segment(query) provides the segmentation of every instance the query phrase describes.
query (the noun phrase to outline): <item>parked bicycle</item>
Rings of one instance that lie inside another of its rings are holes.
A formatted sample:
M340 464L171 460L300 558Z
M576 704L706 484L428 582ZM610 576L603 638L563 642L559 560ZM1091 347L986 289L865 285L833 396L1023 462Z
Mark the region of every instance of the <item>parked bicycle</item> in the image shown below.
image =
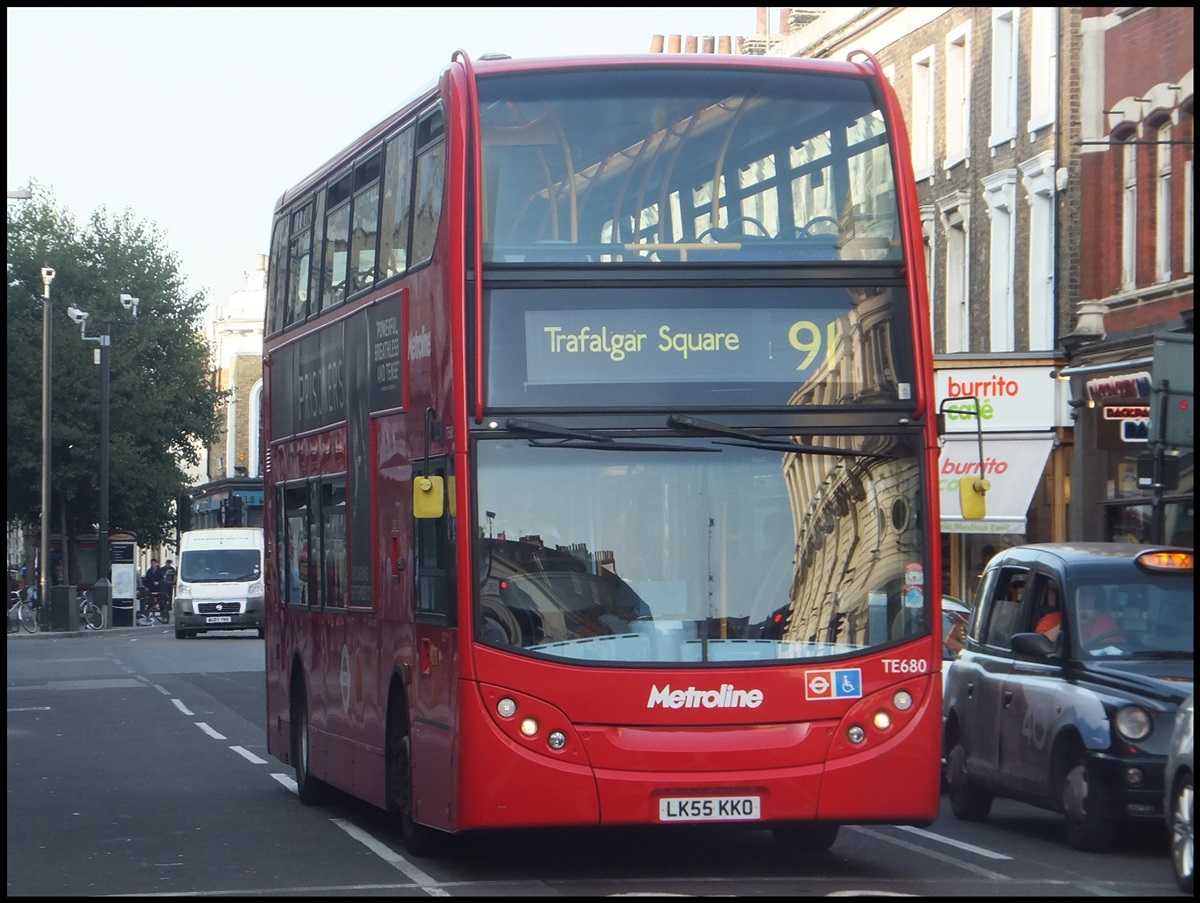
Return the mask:
M15 613L21 628L32 634L38 631L38 614L36 605L29 603L24 592L20 591L10 592L9 619Z
M101 630L104 626L104 611L100 606L91 600L87 590L77 591L76 597L79 607L80 622L90 630Z

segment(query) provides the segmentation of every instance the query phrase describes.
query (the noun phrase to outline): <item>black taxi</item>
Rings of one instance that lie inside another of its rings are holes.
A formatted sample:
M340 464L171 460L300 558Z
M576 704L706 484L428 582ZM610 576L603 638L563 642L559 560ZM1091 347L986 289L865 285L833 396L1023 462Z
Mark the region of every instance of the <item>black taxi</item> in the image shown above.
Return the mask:
M1165 762L1176 708L1192 690L1194 659L1194 554L1192 549L1119 543L1068 543L1020 545L1003 550L985 568L961 653L946 675L944 702L944 754L948 791L955 816L969 820L985 819L996 794L1063 813L1068 844L1081 850L1104 850L1114 845L1123 828L1141 821L1161 825Z

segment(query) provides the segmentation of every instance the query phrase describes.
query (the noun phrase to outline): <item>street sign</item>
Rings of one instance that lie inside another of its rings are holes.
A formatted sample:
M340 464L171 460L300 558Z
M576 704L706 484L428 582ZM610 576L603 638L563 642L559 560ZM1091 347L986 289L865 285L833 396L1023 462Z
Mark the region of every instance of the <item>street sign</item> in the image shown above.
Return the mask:
M1167 448L1194 448L1193 406L1194 402L1194 343L1192 334L1169 333L1155 336L1150 415L1148 438L1151 443L1162 442Z

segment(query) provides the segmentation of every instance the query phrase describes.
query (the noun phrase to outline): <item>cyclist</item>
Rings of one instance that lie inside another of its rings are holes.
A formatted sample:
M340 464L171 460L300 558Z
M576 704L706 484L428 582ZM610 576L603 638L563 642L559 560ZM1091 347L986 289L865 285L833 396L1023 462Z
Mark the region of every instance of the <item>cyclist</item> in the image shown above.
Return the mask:
M151 612L159 606L159 596L161 589L162 571L156 558L151 558L149 567L142 579L145 597L145 602L143 614L140 623L145 624L151 623L150 616Z
M160 603L168 613L171 611L172 605L177 573L172 560L168 559L161 571L160 596L159 595Z

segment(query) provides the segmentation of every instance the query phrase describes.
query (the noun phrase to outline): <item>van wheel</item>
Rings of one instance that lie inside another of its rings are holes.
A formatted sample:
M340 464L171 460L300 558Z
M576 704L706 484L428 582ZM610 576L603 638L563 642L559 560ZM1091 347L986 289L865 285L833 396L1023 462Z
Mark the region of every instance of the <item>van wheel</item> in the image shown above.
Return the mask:
M386 794L388 811L397 820L408 853L416 857L432 856L444 852L449 845L450 835L436 829L418 823L412 819L413 802L411 746L407 714L401 701L395 697L404 691L397 688L388 706L386 753Z
M180 640L189 638L189 633L176 627L175 632L175 638Z
M301 803L308 806L321 804L327 795L328 786L322 781L312 776L310 769L310 743L309 714L303 676L298 676L293 682L291 714L291 759L294 766L298 797Z
M1090 782L1086 763L1080 753L1076 752L1064 770L1061 791L1061 804L1065 820L1067 842L1072 848L1083 851L1103 852L1114 847L1117 831L1115 823L1103 815L1103 791L1099 782Z
M970 781L965 765L966 759L965 751L960 738L956 736L947 759L947 774L948 792L953 812L957 818L969 821L981 821L987 818L993 801L993 795L975 787Z

